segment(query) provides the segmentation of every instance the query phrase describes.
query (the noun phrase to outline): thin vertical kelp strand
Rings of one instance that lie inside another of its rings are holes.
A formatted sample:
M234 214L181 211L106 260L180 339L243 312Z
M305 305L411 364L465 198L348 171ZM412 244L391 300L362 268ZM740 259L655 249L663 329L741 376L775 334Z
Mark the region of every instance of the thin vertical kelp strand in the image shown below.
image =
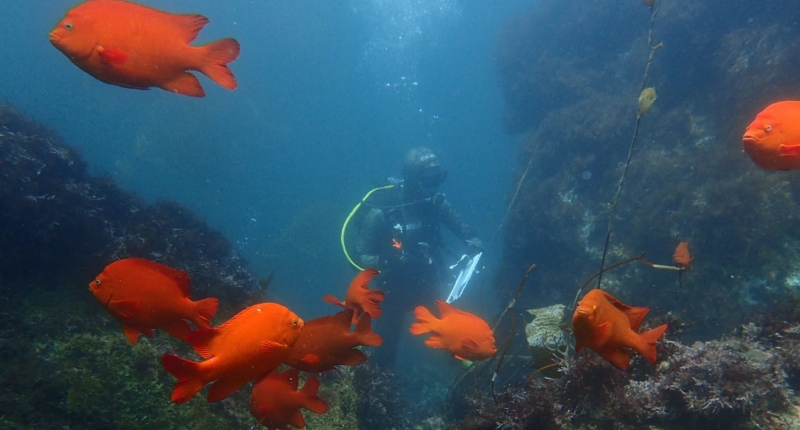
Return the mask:
M601 288L603 270L608 250L617 206L620 200L623 187L635 147L640 127L640 123L642 115L641 110L637 115L634 130L626 160L625 166L621 175L615 197L613 201L609 206L609 218L607 228L607 232L604 245L600 268L598 276L597 288ZM648 36L648 45L650 52L644 73L641 90L646 88L650 68L654 57L655 51L661 47L661 43L653 46L652 41L654 24L661 2L659 1L653 11L651 18Z
M516 331L516 319L512 311L511 311L519 296L523 287L531 272L536 268L536 264L532 264L526 271L517 289L515 294L499 317L493 328L494 333L506 312L510 315L512 324L510 333L508 338L499 357L498 362L491 380L491 390L495 403L497 403L497 398L495 390L495 381L498 374L504 361L505 356L511 345Z

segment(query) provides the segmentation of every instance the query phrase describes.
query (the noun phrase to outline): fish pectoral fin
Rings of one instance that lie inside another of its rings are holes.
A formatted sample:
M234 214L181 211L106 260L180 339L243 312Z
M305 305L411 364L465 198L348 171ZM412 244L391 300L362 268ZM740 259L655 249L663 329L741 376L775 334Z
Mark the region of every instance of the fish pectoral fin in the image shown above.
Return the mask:
M112 300L109 304L109 308L114 310L116 313L124 318L129 318L136 314L141 310L141 306L139 302L135 300L129 299L123 300Z
M463 338L461 344L462 342L462 347L465 351L470 353L474 353L478 352L479 348L479 345L473 339L467 338Z
M195 97L204 97L205 93L199 81L195 75L187 72L183 72L176 78L161 85L160 88L170 92Z
M781 157L800 156L800 145L785 145L781 144L779 147L779 153Z
M303 357L300 361L305 364L312 366L316 366L320 363L320 359L317 355L313 354L307 354L307 355Z
M596 345L602 345L606 343L610 339L612 332L612 326L611 322L607 321L597 325L595 333L595 337L592 343Z
M283 354L288 349L288 345L279 343L272 341L268 340L263 342L260 346L260 354L266 355Z
M104 62L108 64L115 65L121 65L125 63L130 56L130 54L119 49L115 48L110 48L106 49L99 45L96 49L99 55Z

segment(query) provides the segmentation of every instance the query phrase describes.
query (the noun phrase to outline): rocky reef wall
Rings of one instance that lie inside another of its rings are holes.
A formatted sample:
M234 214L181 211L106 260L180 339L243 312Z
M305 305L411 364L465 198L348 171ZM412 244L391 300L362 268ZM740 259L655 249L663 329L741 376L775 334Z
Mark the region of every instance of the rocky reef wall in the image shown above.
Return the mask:
M604 276L604 287L620 295L628 303L653 307L662 315L672 311L691 322L687 337L714 338L745 322L742 315L796 293L800 285L800 235L795 227L799 214L797 172L764 172L741 152L741 133L754 116L771 102L800 97L800 31L794 23L800 4L787 1L773 2L761 8L679 0L663 2L655 19L653 44L664 42L655 54L646 85L655 87L659 95L652 109L642 118L633 159L625 182L610 243L609 263L644 252L649 260L668 265L677 242L688 241L696 258L691 272L682 276L682 288L675 273L657 272L636 262ZM517 179L529 168L506 226L503 264L494 280L504 297L510 296L525 269L533 262L538 264L534 287L523 296L523 308L570 302L582 282L598 269L608 222L608 204L613 200L633 133L645 66L650 51L647 40L651 9L640 2L590 2L571 3L543 0L526 14L507 22L497 45L497 73L507 101L505 131L522 135Z

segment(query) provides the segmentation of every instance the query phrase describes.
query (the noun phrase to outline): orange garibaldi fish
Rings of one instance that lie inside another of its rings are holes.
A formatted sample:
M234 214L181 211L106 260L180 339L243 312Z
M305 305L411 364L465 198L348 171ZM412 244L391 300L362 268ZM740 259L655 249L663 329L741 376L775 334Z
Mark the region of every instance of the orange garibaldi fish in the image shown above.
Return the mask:
M626 348L631 348L638 352L651 364L655 364L657 358L656 354L655 343L663 334L667 328L665 324L643 333L636 332L649 311L648 307L633 307L623 304L609 294L599 289L595 289L588 292L579 303L573 315L573 326L576 343L576 348L578 352L585 347L595 351L612 364L622 370L627 370L630 365L630 356Z
M328 409L327 403L317 395L320 383L313 375L308 377L302 389L298 391L299 379L299 372L295 369L290 369L284 372L272 372L264 376L255 384L250 400L250 412L261 424L270 429L284 430L289 425L299 428L305 428L305 420L299 409L304 408L318 414L325 414Z
M689 242L680 242L675 251L673 255L673 262L676 266L681 267L688 269L691 265L694 259L691 255L689 251Z
M208 383L215 380L207 396L208 402L215 402L226 398L244 385L277 368L283 361L298 338L304 322L286 307L275 303L260 303L245 309L217 328L194 331L189 335L187 340L206 361L194 362L166 353L162 358L162 364L166 370L179 379L172 393L171 400L176 403L185 403Z
M226 65L236 59L240 51L239 43L235 39L227 38L202 46L195 47L189 45L209 21L205 16L194 14L172 14L122 0L89 0L68 11L65 17L49 34L50 42L80 68L102 82L127 88L142 89L157 87L171 92L196 97L204 97L205 93L197 78L186 70L198 70L225 88L234 90L237 86L236 79Z
M293 347L288 357L283 363L306 372L323 372L331 370L338 365L359 365L368 359L365 354L355 348L360 345L375 347L382 345L382 338L371 330L371 316L366 313L362 315L356 327L354 332L350 332L353 309L349 309L332 316L327 316L311 320L306 322L298 340Z
M208 298L195 302L190 299L190 276L185 272L176 270L152 261L135 258L128 258L109 264L89 285L89 289L95 297L111 315L122 323L124 332L131 344L136 344L140 332L151 338L154 329L161 329L181 340L185 340L192 329L185 320L191 321L199 328L209 328L211 319L217 311L218 303L217 298Z
M462 360L481 360L489 357L496 353L495 340L492 331L484 320L470 313L458 309L440 300L436 302L441 314L441 319L436 318L429 310L422 306L415 307L414 314L418 321L410 326L410 332L415 335L423 334L429 332L434 333L424 343L433 348L445 349L452 353L455 358Z
M770 105L756 116L754 120L747 128L742 138L744 150L756 165L767 170L790 170L800 168L800 101L782 101Z
M349 309L355 309L351 324L357 324L358 320L362 313L367 313L373 318L377 318L381 316L381 310L379 304L385 299L385 294L379 290L369 290L369 281L380 273L371 267L360 272L351 283L346 295L344 302L340 302L337 298L331 295L324 295L323 301Z

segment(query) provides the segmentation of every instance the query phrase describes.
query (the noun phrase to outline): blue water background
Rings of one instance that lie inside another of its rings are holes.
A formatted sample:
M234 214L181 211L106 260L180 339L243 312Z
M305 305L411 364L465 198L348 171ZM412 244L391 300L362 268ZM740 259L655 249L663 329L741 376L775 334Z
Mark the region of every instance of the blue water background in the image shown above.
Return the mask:
M81 152L94 174L110 176L126 189L135 191L150 201L169 198L187 206L234 242L258 278L275 271L268 298L286 305L306 319L333 313L336 309L320 300L325 293L342 297L355 272L342 255L338 236L345 217L368 190L386 183L387 176L400 176L401 155L414 146L426 146L438 153L450 176L441 189L486 243L492 237L506 209L518 142L502 133L503 98L496 77L493 52L503 21L531 7L532 1L468 2L430 0L313 2L152 0L143 3L169 12L200 13L211 19L194 44L204 44L227 36L238 38L243 50L231 67L240 85L236 91L225 90L197 72L208 97L196 99L159 90L139 91L103 84L77 68L47 41L47 34L76 1L6 1L0 19L0 55L8 61L0 70L0 98L54 129ZM398 371L419 371L419 356L436 357L422 372L443 378L432 385L446 387L459 366L442 352L433 352L407 333L401 347ZM502 246L495 242L486 258L488 265L481 282L467 291L460 305L490 320L500 308L490 283L491 268Z
M504 213L516 142L501 133L502 99L495 77L492 52L502 23L510 16L529 7L531 2L392 1L297 2L257 1L148 1L143 4L171 12L202 13L211 19L194 44L204 44L230 35L242 44L242 55L231 65L240 87L229 92L200 75L207 97L199 100L158 90L138 91L103 84L77 68L48 42L46 35L76 1L6 1L0 20L0 54L8 61L0 70L0 98L57 130L69 144L78 147L94 173L107 175L149 200L172 199L188 206L238 245L257 277L277 271L271 290L273 297L308 317L331 311L319 298L325 293L342 293L353 274L340 250L338 236L345 215L371 187L384 184L386 176L399 176L401 155L413 146L427 146L438 152L450 176L442 189L486 241Z

